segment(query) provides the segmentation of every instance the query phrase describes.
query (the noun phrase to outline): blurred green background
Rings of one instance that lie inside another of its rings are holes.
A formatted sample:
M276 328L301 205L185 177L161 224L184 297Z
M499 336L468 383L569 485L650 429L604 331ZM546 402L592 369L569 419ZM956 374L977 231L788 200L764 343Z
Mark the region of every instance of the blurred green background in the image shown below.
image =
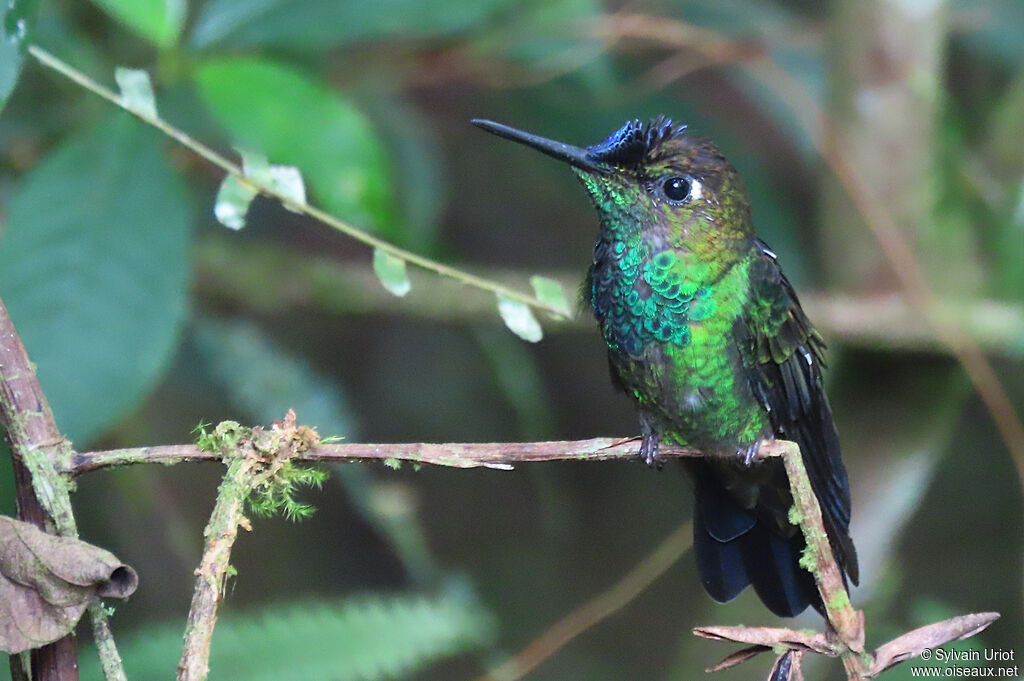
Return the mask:
M1004 618L965 646L1010 648L1024 658L1021 481L1008 448L960 367L905 298L878 242L820 150L840 148L877 209L894 220L947 315L986 351L1019 414L1024 408L1024 8L1020 0L788 1L396 0L339 3L332 0L21 0L5 10L0 74L0 293L26 343L61 428L81 450L190 441L195 424L226 419L265 424L295 407L300 421L355 442L542 440L632 434L638 429L630 403L610 387L601 338L584 312L572 324L547 321L542 342L527 345L503 328L491 295L414 271L408 296L393 298L373 278L370 249L264 199L255 200L245 230L231 233L216 222L212 209L222 172L18 51L33 42L113 88L116 65L148 70L162 118L228 154L240 145L302 170L311 202L402 247L525 289L532 274L551 275L573 292L588 263L597 219L565 167L479 132L467 120L483 116L579 145L598 142L627 119L664 113L715 139L748 181L758 233L773 246L830 345L829 387L853 487L853 534L861 554L863 583L852 598L867 614L869 645L953 613L999 610ZM523 465L513 472L340 466L322 492L306 494L319 512L301 524L259 519L235 547L235 578L214 643L213 679L475 679L622 576L691 515L689 483L671 467L659 474L632 463ZM138 568L142 586L112 620L131 679L170 678L219 471L208 464L98 472L81 478L74 502L83 536ZM535 680L692 680L731 649L689 635L695 624L769 623L772 619L750 592L722 607L703 595L689 554L621 611L596 625L526 677ZM0 510L15 510L7 455L0 457ZM763 678L770 663L765 657L718 678ZM94 656L83 642L83 679L100 678ZM807 665L817 678L841 678L840 664ZM829 135L811 129L821 112ZM900 667L882 678L911 678ZM808 613L798 626L821 625Z

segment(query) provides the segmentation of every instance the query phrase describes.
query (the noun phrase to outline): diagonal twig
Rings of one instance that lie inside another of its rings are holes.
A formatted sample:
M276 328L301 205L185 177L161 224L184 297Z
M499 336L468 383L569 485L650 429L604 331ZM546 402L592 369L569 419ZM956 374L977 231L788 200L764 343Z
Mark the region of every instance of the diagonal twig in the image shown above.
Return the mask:
M71 458L71 444L61 435L23 344L2 300L0 300L0 420L11 448L20 517L42 529L62 536L77 537L78 532L71 506L68 480L58 469ZM31 656L33 677L39 681L74 681L78 679L77 648L74 636L70 635L52 644L33 651ZM104 610L97 599L88 606L95 639L107 681L124 681L125 676ZM18 662L12 655L12 676Z
M269 184L246 174L242 167L172 125L157 115L126 106L119 95L37 45L29 45L27 51L40 63L152 126L262 195L273 198L293 212L304 214L362 243L441 276L457 280L463 284L487 291L545 312L557 319L566 319L565 311L538 298L521 292L487 278L464 271L398 247L314 206L298 201Z

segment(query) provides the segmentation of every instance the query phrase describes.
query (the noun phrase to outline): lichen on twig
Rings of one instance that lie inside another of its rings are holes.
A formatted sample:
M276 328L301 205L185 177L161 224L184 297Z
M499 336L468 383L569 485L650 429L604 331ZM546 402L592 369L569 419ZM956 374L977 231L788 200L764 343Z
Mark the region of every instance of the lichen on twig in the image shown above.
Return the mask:
M798 445L790 442L777 442L787 473L794 502L789 518L801 528L807 545L800 565L813 574L824 608L828 629L823 633L810 633L782 628L754 627L701 627L694 629L694 634L701 637L747 644L748 647L730 655L707 671L716 671L738 665L764 652L782 650L768 677L770 681L799 681L803 678L800 666L804 655L809 653L841 658L849 681L858 681L871 678L899 663L918 656L924 650L979 633L998 618L1000 614L992 612L967 615L923 627L903 635L878 648L874 653L865 653L865 626L863 614L852 607L841 570L835 560L822 521L821 511L804 466Z
M11 447L19 516L42 530L66 537L76 538L78 534L70 500L71 481L65 469L73 453L70 443L61 435L28 355L2 300L0 300L0 424ZM70 635L32 652L33 677L40 681L77 676L77 653L74 635ZM124 681L125 676L105 612L99 600L93 599L88 608L98 651L107 681ZM16 674L21 662L12 656L12 675Z
M284 420L273 424L267 429L260 427L247 428L230 421L223 422L211 431L199 428L197 448L224 461L228 466L219 488L214 508L204 532L205 544L201 561L195 572L196 581L184 636L185 641L177 672L178 681L202 681L208 675L211 640L228 578L234 573L229 558L240 527L250 529L245 510L265 516L279 511L292 518L305 517L313 508L295 501L295 488L305 485L319 485L324 479L323 473L293 465L296 458L319 442L319 435L309 426L297 426L294 412L290 410Z
M713 670L737 665L763 652L783 650L772 671L772 679L800 679L800 664L807 653L841 658L849 679L866 679L920 653L922 639L935 646L979 632L998 617L998 613L980 613L938 623L895 639L872 654L865 652L864 615L853 608L822 523L821 512L796 443L778 440L762 443L758 453L761 458L781 457L789 478L794 502L790 517L801 529L808 544L801 564L814 575L825 610L828 631L811 635L791 630L756 627L701 627L693 631L697 636L748 644L747 648L729 656ZM637 441L633 438L594 438L590 440L520 443L476 443L320 444L315 437L305 439L306 446L291 452L281 466L302 462L354 462L377 461L393 464L402 461L462 468L485 467L507 470L517 463L548 461L636 460ZM199 445L138 448L76 454L68 464L67 473L77 474L111 466L150 462L170 463L221 459L225 442L233 447L241 441L239 424L227 422L218 426L211 435L201 436ZM703 457L712 455L689 448L665 445L660 452L664 457ZM290 502L280 501L272 506L287 511ZM287 422L294 428L294 413Z

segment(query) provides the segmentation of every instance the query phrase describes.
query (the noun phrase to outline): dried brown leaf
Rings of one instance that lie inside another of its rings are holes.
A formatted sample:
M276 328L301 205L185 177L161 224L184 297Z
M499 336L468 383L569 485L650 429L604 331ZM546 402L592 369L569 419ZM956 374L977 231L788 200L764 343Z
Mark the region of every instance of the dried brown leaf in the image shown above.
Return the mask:
M994 611L960 616L913 630L879 647L875 652L870 674L874 676L906 660L918 657L923 650L938 647L952 641L967 638L981 632L1001 616Z
M742 649L731 654L712 667L704 669L706 673L712 673L736 666L760 654L771 650L771 648L759 645L755 645Z
M801 664L803 652L798 650L790 650L777 658L769 674L768 681L805 681L802 673Z
M811 651L828 656L838 656L839 650L821 633L801 631L782 628L733 626L706 626L693 629L693 633L698 636L714 640L723 640L772 648L779 646L798 651Z
M126 598L134 592L138 579L134 570L123 564L111 553L80 540L46 534L30 524L0 515L0 650L12 655L53 642L73 630L93 594L107 597Z

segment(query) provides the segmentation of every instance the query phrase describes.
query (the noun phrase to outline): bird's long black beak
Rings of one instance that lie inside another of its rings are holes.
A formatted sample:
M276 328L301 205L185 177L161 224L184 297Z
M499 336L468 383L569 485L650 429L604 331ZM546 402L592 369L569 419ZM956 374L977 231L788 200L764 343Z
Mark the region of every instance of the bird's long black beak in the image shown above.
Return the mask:
M483 119L472 119L471 123L498 136L530 147L552 157L568 163L578 168L591 172L605 170L603 166L591 159L587 150L583 148L552 140L519 130L506 125Z

